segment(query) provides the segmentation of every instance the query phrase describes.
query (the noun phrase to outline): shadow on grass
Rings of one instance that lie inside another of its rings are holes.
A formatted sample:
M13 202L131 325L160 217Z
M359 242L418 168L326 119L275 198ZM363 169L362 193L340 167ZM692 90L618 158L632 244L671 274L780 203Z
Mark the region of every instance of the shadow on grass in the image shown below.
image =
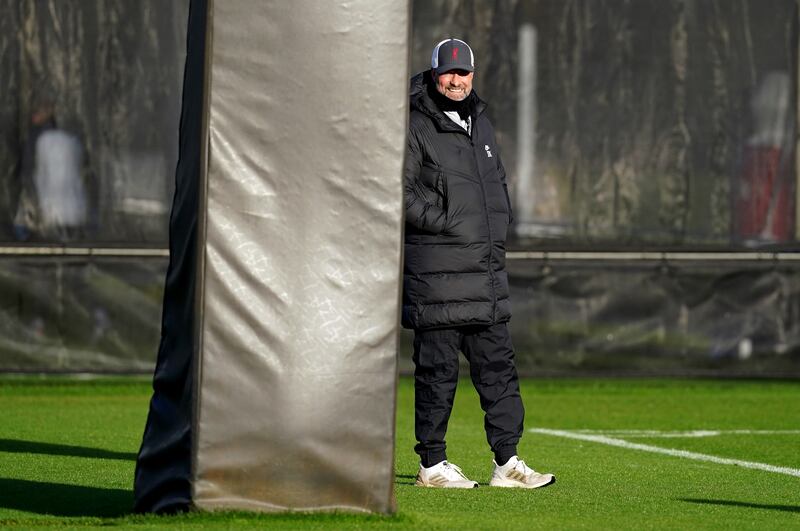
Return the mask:
M18 479L0 478L0 508L19 510L37 514L60 516L118 517L129 513L133 504L133 494L132 490L89 487L55 483L40 482Z
M410 485L414 485L416 480L416 475L400 474L395 474L395 479L396 477L395 483L398 484Z
M136 454L128 452L118 452L95 448L60 444L0 438L0 452L41 454L50 455L96 458L127 460L136 460Z
M800 512L800 506L755 503L724 500L699 499L687 498L682 498L678 500L681 501L699 504L716 505L762 509L789 512Z

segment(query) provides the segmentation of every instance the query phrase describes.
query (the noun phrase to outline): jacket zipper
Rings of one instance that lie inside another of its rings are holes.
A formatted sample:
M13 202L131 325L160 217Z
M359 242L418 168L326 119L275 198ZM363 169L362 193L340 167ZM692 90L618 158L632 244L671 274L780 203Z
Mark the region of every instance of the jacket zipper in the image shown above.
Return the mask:
M495 277L493 269L493 245L492 228L488 210L484 181L480 173L478 157L475 151L475 143L470 135L471 150L473 155L477 175L481 190L481 197L483 209L486 217L489 242L488 267L491 282L492 302L492 315L491 320L494 324L496 317L497 297L495 287Z
M480 174L478 157L475 151L475 145L472 136L474 132L475 123L473 123L471 134L462 128L457 126L458 131L454 130L452 132L458 132L467 136L471 146L477 176L481 190L481 197L483 209L486 217L489 242L488 265L489 274L491 282L492 302L492 313L491 320L493 324L496 318L497 298L495 287L495 277L493 267L493 246L492 228L488 210L484 181ZM463 173L456 170L453 170L454 173Z

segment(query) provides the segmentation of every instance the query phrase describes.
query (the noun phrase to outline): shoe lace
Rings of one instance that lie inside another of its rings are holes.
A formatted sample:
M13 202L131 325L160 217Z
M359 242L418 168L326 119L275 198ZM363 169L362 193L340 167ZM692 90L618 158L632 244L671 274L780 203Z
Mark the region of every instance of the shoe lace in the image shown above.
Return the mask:
M519 459L513 468L519 471L526 477L536 473L532 468L528 467L524 461Z
M445 461L443 465L444 469L449 472L456 474L457 478L455 479L460 479L467 480L467 478L462 471L459 466L449 462Z

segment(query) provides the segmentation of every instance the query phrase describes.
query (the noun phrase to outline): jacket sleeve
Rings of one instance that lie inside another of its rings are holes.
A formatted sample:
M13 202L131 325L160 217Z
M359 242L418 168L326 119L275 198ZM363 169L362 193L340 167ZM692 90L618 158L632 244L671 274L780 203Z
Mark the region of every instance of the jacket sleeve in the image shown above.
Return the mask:
M411 131L408 136L407 150L405 159L404 176L405 214L406 222L421 230L437 234L445 230L447 218L445 210L426 200L419 188L423 186L419 179L422 166L422 153L417 136Z
M513 211L507 184L506 173L500 157L499 150L495 150L497 151L497 156L496 158L498 171L503 187L505 194L509 215L509 223L512 223L514 219L513 215Z

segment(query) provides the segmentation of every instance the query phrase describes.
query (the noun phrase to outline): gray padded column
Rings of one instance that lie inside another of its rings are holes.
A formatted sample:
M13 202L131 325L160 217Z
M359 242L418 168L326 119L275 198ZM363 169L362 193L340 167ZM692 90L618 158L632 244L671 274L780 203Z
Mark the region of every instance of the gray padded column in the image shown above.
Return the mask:
M397 332L401 265L402 197L401 172L407 121L408 3L394 0L362 0L345 2L238 0L210 1L207 96L208 108L205 204L201 204L200 337L192 499L199 508L216 508L392 511Z

